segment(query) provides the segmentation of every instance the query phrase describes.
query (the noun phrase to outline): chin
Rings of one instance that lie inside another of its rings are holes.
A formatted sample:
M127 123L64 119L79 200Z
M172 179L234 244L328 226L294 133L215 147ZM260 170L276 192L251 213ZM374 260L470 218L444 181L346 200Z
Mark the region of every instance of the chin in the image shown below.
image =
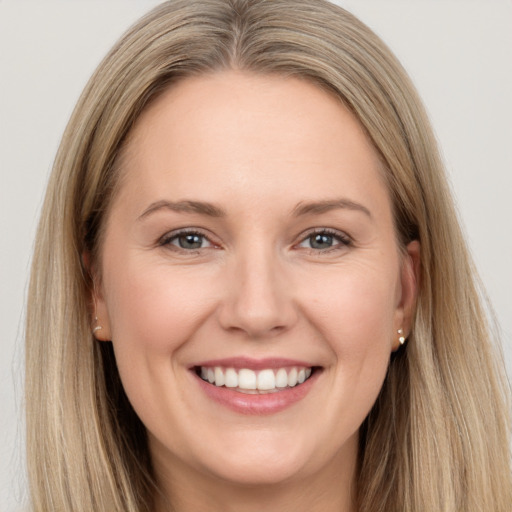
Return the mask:
M273 485L279 485L302 475L304 468L300 461L293 461L286 457L287 460L282 460L278 455L274 454L274 457L263 460L238 460L229 462L221 467L217 465L209 470L217 477L236 485L248 486Z
M312 456L308 456L309 450L304 450L304 443L294 442L289 437L287 442L281 436L273 437L266 432L266 436L255 436L258 442L233 443L230 450L224 450L222 454L216 450L209 453L207 459L199 463L210 473L223 480L242 485L270 485L282 483L305 474Z

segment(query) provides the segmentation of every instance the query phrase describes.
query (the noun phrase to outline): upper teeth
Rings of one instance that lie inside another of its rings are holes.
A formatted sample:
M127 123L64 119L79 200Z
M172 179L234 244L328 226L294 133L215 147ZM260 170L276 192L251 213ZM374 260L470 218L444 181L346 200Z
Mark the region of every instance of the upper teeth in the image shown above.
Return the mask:
M237 388L240 390L248 390L269 391L281 388L293 387L304 382L311 374L311 368L301 367L291 367L275 369L265 369L256 372L250 369L242 369L226 368L218 367L200 367L200 374L203 379L216 386L224 386L230 388Z

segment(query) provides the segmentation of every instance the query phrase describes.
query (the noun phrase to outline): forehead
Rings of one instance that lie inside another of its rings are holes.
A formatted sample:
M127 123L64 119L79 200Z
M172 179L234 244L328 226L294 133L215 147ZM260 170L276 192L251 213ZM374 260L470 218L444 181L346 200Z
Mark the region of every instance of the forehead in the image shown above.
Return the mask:
M350 194L359 200L366 197L371 201L375 192L387 194L378 155L356 119L336 96L305 80L252 74L238 71L225 71L207 75L187 78L169 88L142 113L130 135L122 159L123 184L121 194L172 196L175 201L193 194L207 200L240 197L242 204L279 196L281 202L296 201L301 194L316 196L308 199L328 199L333 193Z

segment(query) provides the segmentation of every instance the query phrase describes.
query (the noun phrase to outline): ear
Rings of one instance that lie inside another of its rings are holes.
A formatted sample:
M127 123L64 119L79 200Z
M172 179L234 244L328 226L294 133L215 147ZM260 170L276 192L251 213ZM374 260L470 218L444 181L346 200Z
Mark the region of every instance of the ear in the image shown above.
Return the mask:
M87 252L82 253L82 264L90 277L91 283L91 296L90 305L91 331L94 337L100 341L111 341L111 333L110 324L106 302L104 298L103 285L96 268L92 261L90 254Z
M393 341L393 351L396 351L400 346L398 330L402 328L403 334L400 334L407 339L411 331L419 288L420 268L420 242L416 240L411 242L407 245L403 255L400 278L400 282L398 304L395 314Z

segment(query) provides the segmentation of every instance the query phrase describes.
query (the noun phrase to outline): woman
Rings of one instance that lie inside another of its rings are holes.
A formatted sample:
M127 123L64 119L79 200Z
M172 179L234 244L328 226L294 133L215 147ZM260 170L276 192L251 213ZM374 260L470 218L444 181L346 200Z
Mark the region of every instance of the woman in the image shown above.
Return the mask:
M32 272L27 327L27 421L31 488L34 510L325 510L362 511L445 510L450 511L509 510L511 497L508 398L503 371L495 359L489 332L432 133L420 102L403 69L378 38L348 13L324 1L208 1L171 1L157 8L128 32L105 59L87 86L63 137L42 214Z

